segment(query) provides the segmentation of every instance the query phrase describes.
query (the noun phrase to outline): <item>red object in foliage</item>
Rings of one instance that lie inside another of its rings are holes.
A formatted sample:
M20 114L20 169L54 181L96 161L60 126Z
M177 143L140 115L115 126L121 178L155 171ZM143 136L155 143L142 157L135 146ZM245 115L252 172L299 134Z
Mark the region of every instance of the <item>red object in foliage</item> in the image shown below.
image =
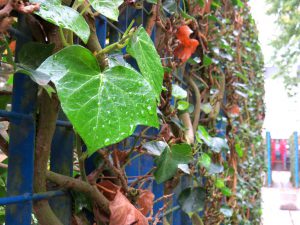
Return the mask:
M183 63L187 61L196 50L196 49L199 44L199 42L195 39L191 39L190 36L193 32L187 25L182 25L184 26L179 27L178 32L177 30L176 36L180 43L179 44L177 48L175 49L174 54L174 55L180 59Z
M235 104L231 106L228 111L229 111L229 113L234 115L237 116L240 114L240 109L238 105Z

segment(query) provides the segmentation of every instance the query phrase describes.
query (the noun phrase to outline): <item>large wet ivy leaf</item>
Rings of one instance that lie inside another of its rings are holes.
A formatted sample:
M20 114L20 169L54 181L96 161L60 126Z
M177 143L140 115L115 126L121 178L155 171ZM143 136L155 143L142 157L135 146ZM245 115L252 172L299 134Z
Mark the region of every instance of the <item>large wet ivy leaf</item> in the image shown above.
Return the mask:
M126 50L131 56L135 58L142 74L149 82L152 86L155 91L157 99L159 99L162 88L163 77L164 73L160 58L151 39L143 27L140 27L134 34L129 43Z
M125 1L123 0L89 0L89 1L94 9L106 17L115 21L118 21L119 12L118 7Z
M199 187L195 187L193 188L189 187L189 188L184 189L180 194L178 198L178 202L182 210L188 214L196 212L203 210L205 201L206 193L204 188Z
M90 29L88 25L82 15L75 10L67 6L65 6L61 5L61 1L57 0L31 0L31 2L35 2L40 3L40 10L34 13L41 17L45 20L62 28L71 30L72 31L81 38L84 43L87 43L88 40L90 35Z
M158 127L158 120L156 112L156 103L155 94L150 84L136 70L121 66L113 67L101 72L96 59L90 51L80 46L70 46L51 56L36 70L39 72L49 74L53 83L55 84L62 107L67 116L72 123L75 129L83 139L87 146L90 154L94 152L98 149L120 141L133 133L137 125L142 125Z
M54 44L47 44L35 42L29 42L24 45L21 49L18 54L19 62L23 65L27 66L30 68L35 69L47 58L53 53L55 46Z
M179 164L186 164L190 162L193 159L191 146L187 144L177 144L172 146L170 147L172 148L166 147L165 149L161 155L155 160L157 167L156 171L154 173L155 180L159 183L165 182L167 180L171 178L176 174L177 170Z

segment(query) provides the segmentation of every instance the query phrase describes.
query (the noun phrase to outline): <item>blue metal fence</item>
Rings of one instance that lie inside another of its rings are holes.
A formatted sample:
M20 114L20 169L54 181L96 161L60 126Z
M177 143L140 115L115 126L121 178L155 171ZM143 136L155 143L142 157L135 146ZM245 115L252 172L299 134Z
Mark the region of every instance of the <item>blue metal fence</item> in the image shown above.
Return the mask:
M295 187L298 188L299 186L299 160L298 155L299 151L298 146L298 133L296 132L295 131L293 135L294 141L294 158L295 158L294 160L295 164L294 168L295 178Z
M0 117L6 117L10 122L10 132L7 187L7 197L0 199L0 205L6 205L6 225L27 225L31 224L32 216L32 202L44 199L49 199L50 204L56 214L65 225L71 224L72 202L69 193L61 190L50 190L45 193L33 193L33 179L36 120L35 116L37 103L37 86L28 76L21 74L16 74L14 78L12 101L12 108L11 112L0 110ZM66 175L72 176L73 172L73 149L74 135L71 124L67 121L63 113L60 113L59 118L53 140L50 159L50 169L55 172ZM101 46L105 47L106 43L112 43L118 40L120 33L124 32L132 20L136 20L135 25L145 25L147 14L143 9L136 9L127 7L120 16L120 23L112 23L102 16L96 18L97 33ZM133 161L132 165L128 166L127 171L128 176L145 175L153 166L153 159L148 156L142 156ZM176 225L180 225L190 224L187 215L180 211L176 200L178 195L174 195L173 206L177 209L170 213L172 224ZM22 35L18 37L17 44L17 53L22 45L29 41L30 34L26 26L24 17L20 14L19 21L20 27L18 28ZM157 199L164 195L164 190L163 185L159 185L152 179L150 185ZM181 189L190 185L192 181L188 177L181 180L175 193L179 193ZM154 205L154 213L158 211L163 205L162 201ZM153 135L158 133L153 129L147 132L147 135ZM134 136L137 136L142 128L138 128ZM155 36L155 28L152 35L153 41ZM145 8L152 6L145 4Z
M290 154L289 155L291 178L291 180L295 188L299 188L299 143L298 132L294 132L291 136L289 140L289 150ZM266 138L267 162L266 161L267 167L267 183L268 187L272 187L272 151L275 151L275 149L272 149L272 146L271 141L272 141L270 132L266 132Z
M271 157L271 137L270 132L267 132L266 134L266 138L267 154L267 169L268 167L267 173L268 177L267 179L268 183L268 187L271 187L272 183L272 170L271 166L272 168Z

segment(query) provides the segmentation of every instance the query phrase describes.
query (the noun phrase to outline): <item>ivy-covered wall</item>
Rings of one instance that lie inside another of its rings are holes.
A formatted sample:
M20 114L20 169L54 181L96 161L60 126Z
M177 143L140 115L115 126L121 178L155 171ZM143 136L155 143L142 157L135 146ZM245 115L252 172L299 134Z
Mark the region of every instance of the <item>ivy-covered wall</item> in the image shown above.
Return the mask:
M81 224L90 219L92 224L175 224L170 215L179 209L190 217L185 222L196 224L214 225L219 224L260 224L262 175L264 168L264 155L261 131L264 116L263 59L258 40L258 34L246 0L197 0L91 1L36 1L39 3L13 4L13 1L0 2L1 9L9 10L0 18L1 52L1 69L7 74L18 71L28 75L39 85L36 134L34 192L43 192L47 191L47 182L55 183L59 187L71 190L73 194L73 224ZM76 135L74 171L74 178L48 171L50 148L59 109L63 110L70 121ZM8 28L14 23L12 10L27 16L27 20L21 20L31 32L33 42L28 43L20 50L17 64L12 54L13 47L8 45L12 38ZM35 216L42 225L62 224L46 201L34 202ZM94 25L100 14L107 17L109 24L107 32ZM140 168L142 163L151 165L146 172L142 170L133 175L129 168ZM98 37L100 32L106 41L107 46L100 46ZM93 166L90 172L86 170L87 161ZM1 26L4 19L8 22L5 27ZM135 20L127 15L138 15ZM127 18L127 23L117 18ZM157 195L158 185L161 195ZM41 29L35 29L37 24Z

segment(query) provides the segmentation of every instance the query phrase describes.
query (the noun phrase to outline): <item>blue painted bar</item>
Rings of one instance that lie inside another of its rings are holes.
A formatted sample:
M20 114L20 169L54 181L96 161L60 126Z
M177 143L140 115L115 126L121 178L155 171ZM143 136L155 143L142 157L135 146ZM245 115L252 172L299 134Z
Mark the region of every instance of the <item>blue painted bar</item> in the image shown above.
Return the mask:
M9 197L17 195L22 195L26 193L33 194L34 155L35 139L35 120L22 119L17 121L12 118L10 125L9 155L8 162L7 191L7 196ZM27 75L19 74L15 74L14 78L12 100L12 112L21 114L34 115L36 111L36 106L37 86ZM6 206L5 225L26 225L31 224L32 202L30 201ZM19 30L26 35L31 36L25 20L25 15L19 15L18 22L19 20ZM16 52L18 52L22 46L27 40L20 38L17 41Z
M294 142L295 150L294 148L295 154L295 188L299 188L299 160L298 156L299 151L298 140L298 133L296 132L294 132Z
M73 125L68 121L61 120L57 120L56 125L62 127L74 128L73 127Z
M15 112L11 112L3 110L0 110L0 117L2 117L14 120L16 121L17 120L33 120L33 116L31 115L20 113Z
M98 16L96 19L96 25L95 23L96 29L96 33L99 40L100 44L102 48L105 48L106 44L107 27L107 20L106 18L102 16Z
M268 187L271 187L272 183L272 176L271 159L271 139L270 132L266 132L266 136L267 152L267 165L268 181Z
M74 136L73 129L63 126L57 126L54 135L52 142L50 160L50 167L51 171L68 176L72 177L73 171L73 150ZM71 223L72 209L72 200L69 193L59 197L55 199L50 199L49 202L53 210L57 216L64 225L68 225ZM67 119L61 110L58 118L65 123Z
M51 191L43 193L34 194L26 193L22 195L20 195L9 197L0 198L0 205L7 205L19 203L22 203L30 201L36 201L46 199L48 199L61 196L66 195L66 192L60 190L58 191Z
M17 120L32 120L35 118L31 115L25 114L13 112L11 112L4 110L0 110L0 117L3 117L8 119L9 120L15 120L13 121L17 122ZM68 121L61 120L57 120L56 125L58 126L71 127L71 128L73 127L71 123Z

